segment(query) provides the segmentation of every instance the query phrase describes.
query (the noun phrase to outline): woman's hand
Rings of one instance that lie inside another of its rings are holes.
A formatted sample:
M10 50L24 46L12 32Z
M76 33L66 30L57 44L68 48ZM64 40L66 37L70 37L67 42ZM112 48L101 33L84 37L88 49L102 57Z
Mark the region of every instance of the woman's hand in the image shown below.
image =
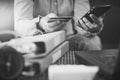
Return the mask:
M46 16L41 18L39 25L46 31L44 32L52 32L58 29L59 26L58 25L62 22L58 21L49 22L50 18L55 18L59 16L55 15L57 14L51 13L47 15Z
M98 33L102 30L103 26L103 16L99 17L99 18L92 14L90 14L90 16L94 22L95 23L91 23L88 19L84 18L81 20L79 20L79 21L81 25L80 27L86 31L87 31L91 33Z

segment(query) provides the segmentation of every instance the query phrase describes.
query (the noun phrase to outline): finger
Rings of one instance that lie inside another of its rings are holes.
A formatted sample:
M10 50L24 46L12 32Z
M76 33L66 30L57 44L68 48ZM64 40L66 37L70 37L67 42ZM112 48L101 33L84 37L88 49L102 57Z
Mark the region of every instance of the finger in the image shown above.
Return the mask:
M48 27L51 33L52 32L58 30L60 30L62 28L58 25L61 25L61 22L52 22L48 23L48 25L50 27Z
M101 16L99 19L100 22L103 22L103 18L105 17Z
M66 23L62 22L54 26L54 30L56 31L60 30L65 26L61 26L65 24Z
M90 14L90 17L93 19L94 23L98 24L99 22L98 17L94 16L96 15Z
M53 18L58 16L54 13L51 13L46 16L49 18Z
M51 28L53 28L60 24L62 22L58 21L53 21L55 22L50 22L48 23Z
M55 15L57 14L51 13L46 16L45 15L46 18L46 20L48 23L50 19L53 18L57 18L59 16Z
M85 24L88 28L89 29L93 28L93 24L88 20L85 18L82 19L84 20Z
M83 21L84 20L79 20L79 24L82 24L78 26L80 27L84 30L88 30L88 28Z
M98 27L97 29L98 25L98 24L93 23L93 24L90 22L88 22L90 21L85 18L84 19L85 25L88 26L88 30L87 31L94 33L98 31Z
M95 21L99 22L99 21L103 21L103 18L104 18L105 14L101 16L99 18L92 14L90 14L90 17ZM98 21L98 20L100 20Z
M97 26L100 30L101 26L102 28L104 24L103 25L103 21L104 15L99 17L98 19L97 17L93 15L93 17L95 21L95 23L94 24L96 28ZM95 20L95 18L96 18L96 19Z
M101 27L103 24L103 17L102 16L98 18L94 15L90 14L90 16L94 21L93 25L94 29L96 27Z
M48 22L50 18L46 16L44 17L42 17L40 21L40 23L47 23Z

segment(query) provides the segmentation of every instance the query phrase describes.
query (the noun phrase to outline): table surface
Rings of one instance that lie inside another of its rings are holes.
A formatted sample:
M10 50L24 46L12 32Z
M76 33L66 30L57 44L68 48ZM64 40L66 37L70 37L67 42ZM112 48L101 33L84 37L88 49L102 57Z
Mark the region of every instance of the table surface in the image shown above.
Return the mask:
M93 52L89 51L69 51L64 55L55 63L52 65L56 64L59 65L63 64L61 65L68 65L66 64L73 65L79 65L79 61L76 59L75 54L78 53L76 54L84 53L88 53L89 52L91 55L92 53L95 54L93 53L102 54L108 53L106 54L111 53L115 53L119 50L115 49L109 49L109 50L95 51ZM47 72L48 74L47 70L46 72L40 75L37 75L33 77L23 77L25 78L22 77L16 80L48 80L48 79L47 75L48 76ZM99 79L97 75L97 78L94 80L105 80L101 78L100 77Z

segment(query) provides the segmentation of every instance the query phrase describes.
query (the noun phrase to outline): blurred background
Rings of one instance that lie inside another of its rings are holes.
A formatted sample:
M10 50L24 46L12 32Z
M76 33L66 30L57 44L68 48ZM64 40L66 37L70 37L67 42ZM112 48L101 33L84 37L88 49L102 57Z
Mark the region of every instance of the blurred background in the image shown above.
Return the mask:
M3 30L7 30L5 29L10 30L12 29L13 31L13 23L14 25L13 16L13 9L14 3L13 5L14 1L15 0L0 0L0 31Z
M104 20L104 26L103 30L99 36L100 36L102 40L103 48L117 48L118 46L118 45L120 38L120 34L119 36L120 32L120 1L118 0L90 0L90 5L93 6L97 5L110 4L112 5L112 8L107 12L105 17ZM14 15L13 12L14 0L0 0L0 31L5 30L13 30L14 21L13 16Z
M99 36L101 37L103 45L103 48L117 48L118 46L118 45L120 38L120 1L118 0L90 0L91 7L92 6L99 5L108 4L112 5L112 7L106 14L104 20L104 26L103 30Z

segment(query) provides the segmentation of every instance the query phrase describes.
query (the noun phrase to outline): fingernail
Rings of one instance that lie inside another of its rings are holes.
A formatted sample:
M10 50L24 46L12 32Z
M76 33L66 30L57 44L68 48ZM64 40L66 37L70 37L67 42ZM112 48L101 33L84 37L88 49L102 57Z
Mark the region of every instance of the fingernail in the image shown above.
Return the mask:
M92 15L94 14L90 14L90 17L94 16Z
M85 20L85 18L82 19Z
M61 21L57 21L58 25L60 22Z

